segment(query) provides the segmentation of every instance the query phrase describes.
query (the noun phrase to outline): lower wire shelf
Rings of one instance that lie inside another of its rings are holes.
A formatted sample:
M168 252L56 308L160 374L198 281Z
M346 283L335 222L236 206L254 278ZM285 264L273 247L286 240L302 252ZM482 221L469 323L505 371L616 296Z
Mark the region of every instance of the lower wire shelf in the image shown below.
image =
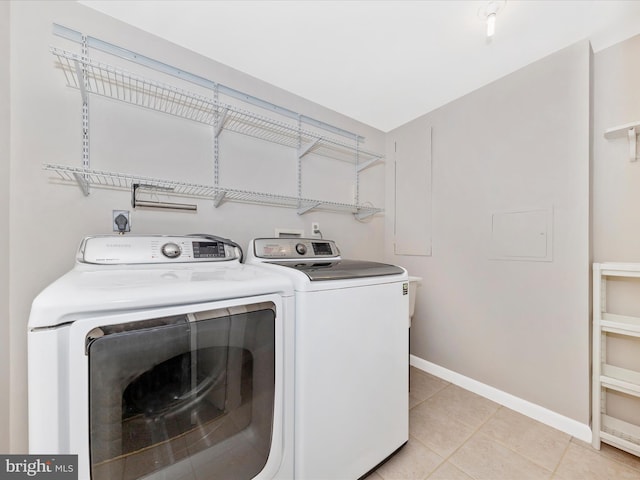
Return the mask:
M42 169L57 173L56 180L65 183L77 183L85 195L89 195L90 187L129 190L136 184L149 189L156 189L163 194L194 198L199 198L213 200L216 207L225 201L232 201L270 206L293 208L297 209L300 215L312 210L323 210L335 212L352 213L359 219L363 219L384 211L384 209L371 206L350 204L264 193L251 191L153 178L120 173L110 172L52 164L44 164Z

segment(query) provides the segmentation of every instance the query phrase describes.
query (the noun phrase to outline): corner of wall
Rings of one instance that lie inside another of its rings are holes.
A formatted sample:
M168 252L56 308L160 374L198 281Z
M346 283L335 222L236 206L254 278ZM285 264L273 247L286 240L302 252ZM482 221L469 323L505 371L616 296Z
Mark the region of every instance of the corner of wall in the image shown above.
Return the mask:
M0 224L9 225L9 201L10 129L10 12L11 2L0 2ZM9 246L10 232L0 237L0 251L5 253L0 257L0 400L0 431L10 432L9 423L9 384L10 380L9 357ZM0 435L0 452L9 452L10 438L8 434Z

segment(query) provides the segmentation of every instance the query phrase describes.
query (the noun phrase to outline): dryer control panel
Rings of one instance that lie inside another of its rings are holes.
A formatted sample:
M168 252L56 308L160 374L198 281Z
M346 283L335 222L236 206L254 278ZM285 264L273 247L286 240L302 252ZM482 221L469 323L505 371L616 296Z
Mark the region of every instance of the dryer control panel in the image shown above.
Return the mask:
M254 256L258 258L275 260L276 259L282 260L289 259L314 258L317 259L337 258L340 254L335 242L331 240L323 240L303 238L261 238L253 240Z
M107 235L87 237L83 240L77 255L77 262L82 263L111 265L128 264L150 264L231 261L240 258L236 248L215 237L201 236L174 236L152 235L134 236Z

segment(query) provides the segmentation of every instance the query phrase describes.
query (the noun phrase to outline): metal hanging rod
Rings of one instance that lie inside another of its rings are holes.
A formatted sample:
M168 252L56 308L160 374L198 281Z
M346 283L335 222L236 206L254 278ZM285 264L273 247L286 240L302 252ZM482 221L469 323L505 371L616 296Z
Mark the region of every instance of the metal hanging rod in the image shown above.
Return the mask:
M139 191L144 191L152 193L164 193L171 192L175 189L167 187L161 187L150 185L134 183L131 186L132 208L141 207L176 210L197 211L197 204L190 204L170 202L165 202L154 200L142 200L138 198L137 193Z
M168 74L206 88L213 89L217 88L219 92L242 101L296 120L300 119L302 122L359 142L363 142L365 138L354 133L298 113L237 90L212 81L208 79L185 71L121 47L91 36L84 36L87 46L141 65L163 73ZM83 34L67 27L53 23L53 35L78 43L83 43Z

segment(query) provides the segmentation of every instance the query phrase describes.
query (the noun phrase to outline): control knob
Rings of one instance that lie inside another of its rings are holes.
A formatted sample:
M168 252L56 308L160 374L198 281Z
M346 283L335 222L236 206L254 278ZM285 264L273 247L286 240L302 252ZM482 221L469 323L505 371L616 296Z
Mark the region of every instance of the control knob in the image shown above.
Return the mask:
M303 244L302 243L298 243L295 247L297 253L301 255L305 255L307 251L307 247Z
M165 244L161 247L161 251L164 256L168 258L176 258L180 256L181 255L181 251L180 246L176 244L171 242Z

